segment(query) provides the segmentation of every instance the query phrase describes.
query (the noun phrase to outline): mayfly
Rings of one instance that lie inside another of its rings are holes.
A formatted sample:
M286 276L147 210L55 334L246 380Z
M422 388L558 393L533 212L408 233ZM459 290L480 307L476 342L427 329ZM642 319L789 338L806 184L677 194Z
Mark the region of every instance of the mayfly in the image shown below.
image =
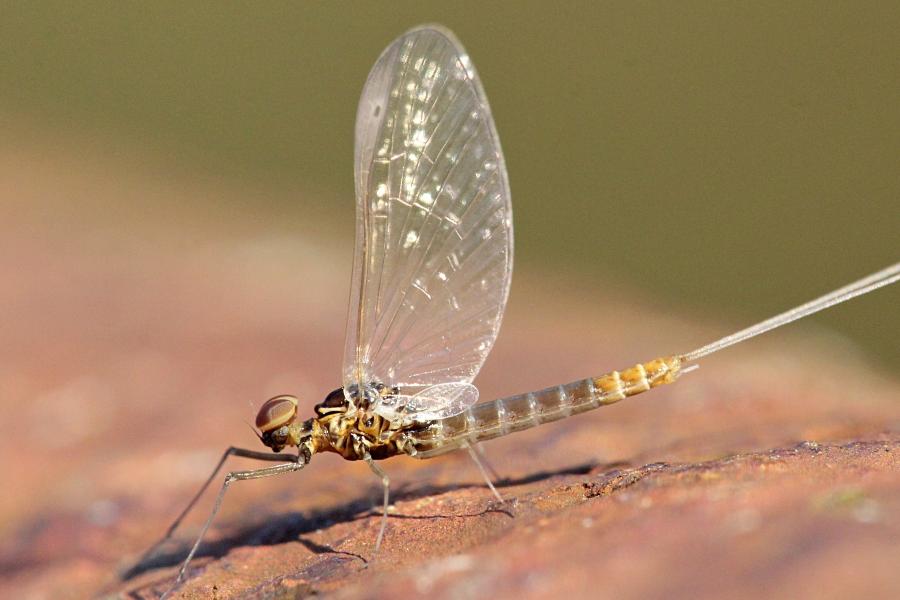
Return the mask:
M503 155L487 99L470 59L454 36L442 28L429 26L412 29L390 44L371 69L358 107L355 137L356 244L341 385L316 406L312 417L304 420L298 412L298 398L284 394L264 402L255 420L259 438L272 453L229 447L208 480L160 541L167 540L231 455L279 463L265 468L227 473L210 515L182 565L173 588L181 582L231 483L301 471L317 453L334 452L349 460L364 460L383 484L382 522L375 544L376 553L385 534L390 481L377 462L400 454L425 459L459 449L468 450L495 494L475 444L604 406L677 380L701 358L726 347L900 279L900 263L739 332L692 351L659 358L626 369L530 393L479 403L473 380L491 350L499 330L511 282L513 247L510 195Z

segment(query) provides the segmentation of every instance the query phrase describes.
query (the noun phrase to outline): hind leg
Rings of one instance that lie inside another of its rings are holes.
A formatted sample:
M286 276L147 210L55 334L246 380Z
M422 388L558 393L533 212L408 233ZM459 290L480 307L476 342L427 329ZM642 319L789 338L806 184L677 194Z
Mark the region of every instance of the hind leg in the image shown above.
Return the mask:
M481 453L480 448L477 444L471 444L467 442L465 446L470 456L475 463L488 486L499 502L504 502L504 500L494 485L489 474L488 469L495 478L498 478L495 472L486 461L484 455Z

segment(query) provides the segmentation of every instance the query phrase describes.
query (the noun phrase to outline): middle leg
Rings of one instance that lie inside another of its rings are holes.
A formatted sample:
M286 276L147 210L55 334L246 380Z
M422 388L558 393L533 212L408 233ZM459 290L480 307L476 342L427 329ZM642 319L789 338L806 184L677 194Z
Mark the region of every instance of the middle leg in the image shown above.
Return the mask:
M385 532L387 524L388 509L389 503L389 491L390 481L387 475L375 462L370 455L366 455L364 459L370 468L381 480L383 488L383 501L381 525L379 531L376 541L373 558L379 551Z

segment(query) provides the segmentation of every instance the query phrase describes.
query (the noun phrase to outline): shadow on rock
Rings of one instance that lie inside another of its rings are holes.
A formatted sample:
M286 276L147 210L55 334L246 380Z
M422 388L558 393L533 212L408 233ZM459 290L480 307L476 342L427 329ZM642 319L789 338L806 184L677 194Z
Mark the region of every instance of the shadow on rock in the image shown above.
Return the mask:
M380 510L373 509L371 501L367 495L327 510L308 513L292 512L268 517L262 522L242 527L233 534L214 541L202 544L193 560L221 558L234 548L244 546L265 546L298 541L316 554L340 554L367 562L362 556L315 543L302 536L336 524L356 521L380 515ZM125 582L151 570L176 566L183 562L190 547L181 543L178 548L162 552L152 547L137 563L121 573L120 580ZM566 475L584 475L596 470L601 464L591 462L556 470L547 470L517 478L503 478L496 483L499 489L534 483ZM516 498L510 498L503 505L493 502L484 510L467 513L415 515L390 513L388 519L420 519L424 520L458 518L475 518L490 514L501 514L514 519L511 503ZM399 501L424 498L474 487L481 487L480 484L460 483L444 485L404 486L397 491L395 499ZM602 465L604 470L620 467L620 463Z

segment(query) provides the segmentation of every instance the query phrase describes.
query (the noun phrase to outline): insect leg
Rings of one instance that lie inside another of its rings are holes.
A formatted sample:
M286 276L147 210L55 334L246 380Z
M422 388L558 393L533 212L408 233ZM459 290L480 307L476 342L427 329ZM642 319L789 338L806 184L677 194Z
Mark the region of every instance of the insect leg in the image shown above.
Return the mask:
M383 502L381 526L376 541L374 555L377 555L379 549L383 539L387 524L388 509L389 501L389 489L390 481L387 475L375 462L370 455L367 454L364 459L370 468L381 480L383 488Z
M493 481L498 481L503 479L492 465L487 456L484 450L483 443L471 443L472 447L479 457L490 476Z
M301 456L288 455L292 462L286 463L254 470L229 472L225 477L223 484L217 496L212 510L183 564L175 581L169 589L161 596L161 600L167 597L183 580L190 562L198 549L203 538L221 506L224 495L230 485L236 481L263 478L300 470L306 466L307 461Z
M482 460L483 456L480 456L480 449L476 451L477 444L475 445L465 442L464 446L468 451L471 458L473 459L485 481L492 492L499 502L505 502L495 487ZM491 469L491 470L496 478L496 473Z
M298 460L295 455L287 454L277 454L269 452L262 452L233 447L229 447L223 454L212 472L205 482L184 509L169 527L163 536L147 550L135 564L137 566L142 564L153 555L169 539L180 524L205 492L216 476L229 456L236 456L274 462L289 462ZM137 568L133 566L132 571Z

